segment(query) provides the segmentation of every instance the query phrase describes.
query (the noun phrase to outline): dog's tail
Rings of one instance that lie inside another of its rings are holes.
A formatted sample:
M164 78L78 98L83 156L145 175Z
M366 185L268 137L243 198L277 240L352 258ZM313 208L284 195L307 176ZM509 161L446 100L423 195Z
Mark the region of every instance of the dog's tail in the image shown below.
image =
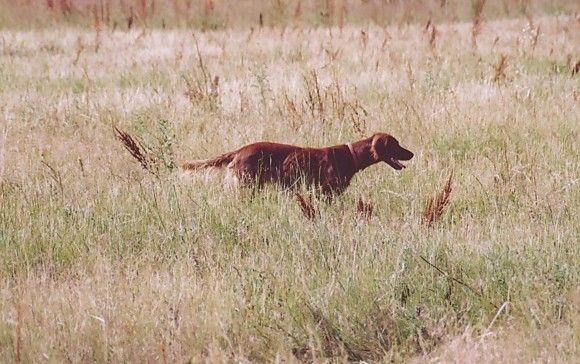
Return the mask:
M236 151L224 154L212 159L204 160L200 160L182 163L182 170L187 171L192 171L209 168L216 167L222 167L226 164L230 163L234 158L237 152Z

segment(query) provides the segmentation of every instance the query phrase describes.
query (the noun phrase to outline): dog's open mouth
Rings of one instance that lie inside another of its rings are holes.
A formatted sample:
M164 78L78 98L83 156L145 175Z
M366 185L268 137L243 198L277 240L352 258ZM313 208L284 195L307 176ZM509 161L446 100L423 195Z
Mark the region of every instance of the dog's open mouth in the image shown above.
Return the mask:
M397 170L401 170L402 169L407 167L398 160L392 157L390 157L387 163L392 167Z
M413 158L414 154L410 151L406 149L402 148L400 148L398 152L399 153L395 153L395 156L389 157L386 161L390 166L396 170L400 170L406 168L406 166L400 162L403 161L407 161Z

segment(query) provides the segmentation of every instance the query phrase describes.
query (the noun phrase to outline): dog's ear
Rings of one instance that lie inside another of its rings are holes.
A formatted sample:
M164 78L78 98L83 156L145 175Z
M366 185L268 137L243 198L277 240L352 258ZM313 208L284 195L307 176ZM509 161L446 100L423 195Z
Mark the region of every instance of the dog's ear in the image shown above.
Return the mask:
M386 155L386 149L387 139L388 135L384 134L375 134L373 137L370 150L372 156L375 162L381 161Z

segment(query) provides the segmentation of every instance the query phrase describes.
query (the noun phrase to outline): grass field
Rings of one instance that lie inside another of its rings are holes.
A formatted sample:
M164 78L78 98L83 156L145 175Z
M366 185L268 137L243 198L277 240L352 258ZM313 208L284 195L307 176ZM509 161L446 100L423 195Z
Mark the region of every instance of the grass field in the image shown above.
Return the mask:
M399 22L383 26L353 20L344 24L247 27L210 30L134 26L130 29L56 22L0 29L0 359L9 362L195 362L314 361L575 362L579 360L580 312L580 143L580 75L571 73L580 58L580 23L577 12L547 12L467 21ZM314 200L320 216L308 220L291 194L270 187L260 193L225 189L219 176L183 176L175 166L186 160L210 157L260 139L314 146L343 144L378 131L390 132L416 155L400 173L381 163L358 174L346 193L330 205ZM440 218L429 228L420 222L427 200L440 191L452 172L452 192ZM115 126L140 142L148 163L145 170L116 138ZM359 199L373 206L371 217L356 212Z

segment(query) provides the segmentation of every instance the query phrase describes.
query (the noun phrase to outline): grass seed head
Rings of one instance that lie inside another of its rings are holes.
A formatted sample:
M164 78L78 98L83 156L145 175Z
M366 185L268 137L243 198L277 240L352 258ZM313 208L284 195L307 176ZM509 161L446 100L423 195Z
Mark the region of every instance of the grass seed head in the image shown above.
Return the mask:
M123 145L129 152L140 164L146 171L152 172L151 166L143 148L140 145L130 134L119 129L115 125L114 130L117 138L121 141Z

